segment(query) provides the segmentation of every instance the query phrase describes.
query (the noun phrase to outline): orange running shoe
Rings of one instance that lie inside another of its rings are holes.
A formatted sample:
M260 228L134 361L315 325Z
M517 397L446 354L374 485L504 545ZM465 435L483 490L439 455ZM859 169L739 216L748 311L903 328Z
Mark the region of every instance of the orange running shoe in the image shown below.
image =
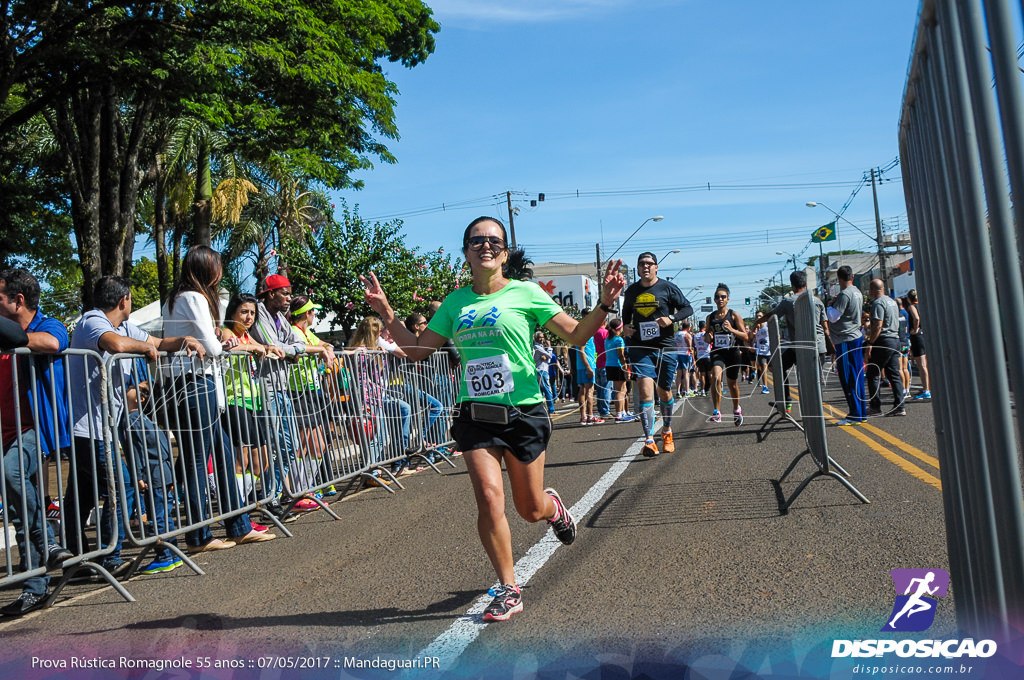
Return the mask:
M647 441L641 451L641 454L646 457L654 457L660 454L657 445L653 439Z
M671 431L666 431L661 434L662 443L664 452L669 453L674 452L674 448L673 435Z

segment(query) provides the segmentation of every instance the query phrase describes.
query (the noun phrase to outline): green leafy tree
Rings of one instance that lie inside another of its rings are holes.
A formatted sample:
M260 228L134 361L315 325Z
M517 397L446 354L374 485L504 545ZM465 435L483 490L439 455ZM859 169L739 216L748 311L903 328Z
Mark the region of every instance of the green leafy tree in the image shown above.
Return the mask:
M340 328L351 329L363 318L374 313L364 301L363 288L358 279L359 274L375 273L385 288L391 305L401 315L424 310L431 299L441 299L464 281L464 264L439 250L423 252L406 246L400 220L385 223L364 221L357 213L343 206L341 220L326 223L312 234L308 249L292 247L289 276L294 292L311 294L326 309L335 313Z
M159 282L156 262L147 257L143 257L133 265L130 278L133 309L139 309L155 301L160 300Z
M65 0L22 2L4 3L4 39L0 41L0 144L9 143L19 128L40 115L47 121L61 155L61 189L68 199L83 276L85 305L89 307L92 284L102 275L130 273L138 197L159 177L158 156L170 121L189 114L226 134L225 149L258 163L280 153L291 160L298 173L334 188L359 184L349 174L370 166L372 158L394 161L382 140L398 137L394 113L396 86L384 76L380 62L386 59L412 68L432 53L437 26L428 7L418 0L200 0L184 3L144 0L127 3L100 3ZM211 197L200 166L194 203L204 211ZM210 156L201 149L196 158L200 165ZM178 246L185 233L172 235Z

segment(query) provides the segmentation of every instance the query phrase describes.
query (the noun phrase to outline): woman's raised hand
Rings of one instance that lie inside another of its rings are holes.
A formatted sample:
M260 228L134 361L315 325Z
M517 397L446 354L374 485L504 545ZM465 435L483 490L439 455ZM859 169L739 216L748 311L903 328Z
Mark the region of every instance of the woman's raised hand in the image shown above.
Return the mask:
M375 274L371 271L368 278L362 275L358 277L365 290L365 302L376 312L383 317L387 316L387 312L391 310L386 296Z

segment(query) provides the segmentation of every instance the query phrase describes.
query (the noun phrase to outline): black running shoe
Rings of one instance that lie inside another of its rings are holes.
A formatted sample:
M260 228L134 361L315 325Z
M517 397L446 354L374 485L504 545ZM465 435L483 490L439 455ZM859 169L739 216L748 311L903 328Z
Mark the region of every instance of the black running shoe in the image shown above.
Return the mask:
M523 608L520 586L505 584L491 590L495 595L494 599L484 612L484 621L503 621L508 619L514 614L521 612Z
M558 516L558 520L549 520L555 535L564 545L569 545L573 543L575 539L577 530L576 523L569 511L565 506L557 492L553 488L549 488L544 491L551 496L559 510Z

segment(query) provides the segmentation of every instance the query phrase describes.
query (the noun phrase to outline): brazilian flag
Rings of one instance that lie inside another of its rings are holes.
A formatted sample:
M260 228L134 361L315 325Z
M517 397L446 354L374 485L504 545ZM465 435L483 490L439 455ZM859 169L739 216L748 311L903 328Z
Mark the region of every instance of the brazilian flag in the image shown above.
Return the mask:
M822 226L812 232L811 241L813 243L819 243L827 241L836 240L837 236L836 227L836 222L835 221Z

